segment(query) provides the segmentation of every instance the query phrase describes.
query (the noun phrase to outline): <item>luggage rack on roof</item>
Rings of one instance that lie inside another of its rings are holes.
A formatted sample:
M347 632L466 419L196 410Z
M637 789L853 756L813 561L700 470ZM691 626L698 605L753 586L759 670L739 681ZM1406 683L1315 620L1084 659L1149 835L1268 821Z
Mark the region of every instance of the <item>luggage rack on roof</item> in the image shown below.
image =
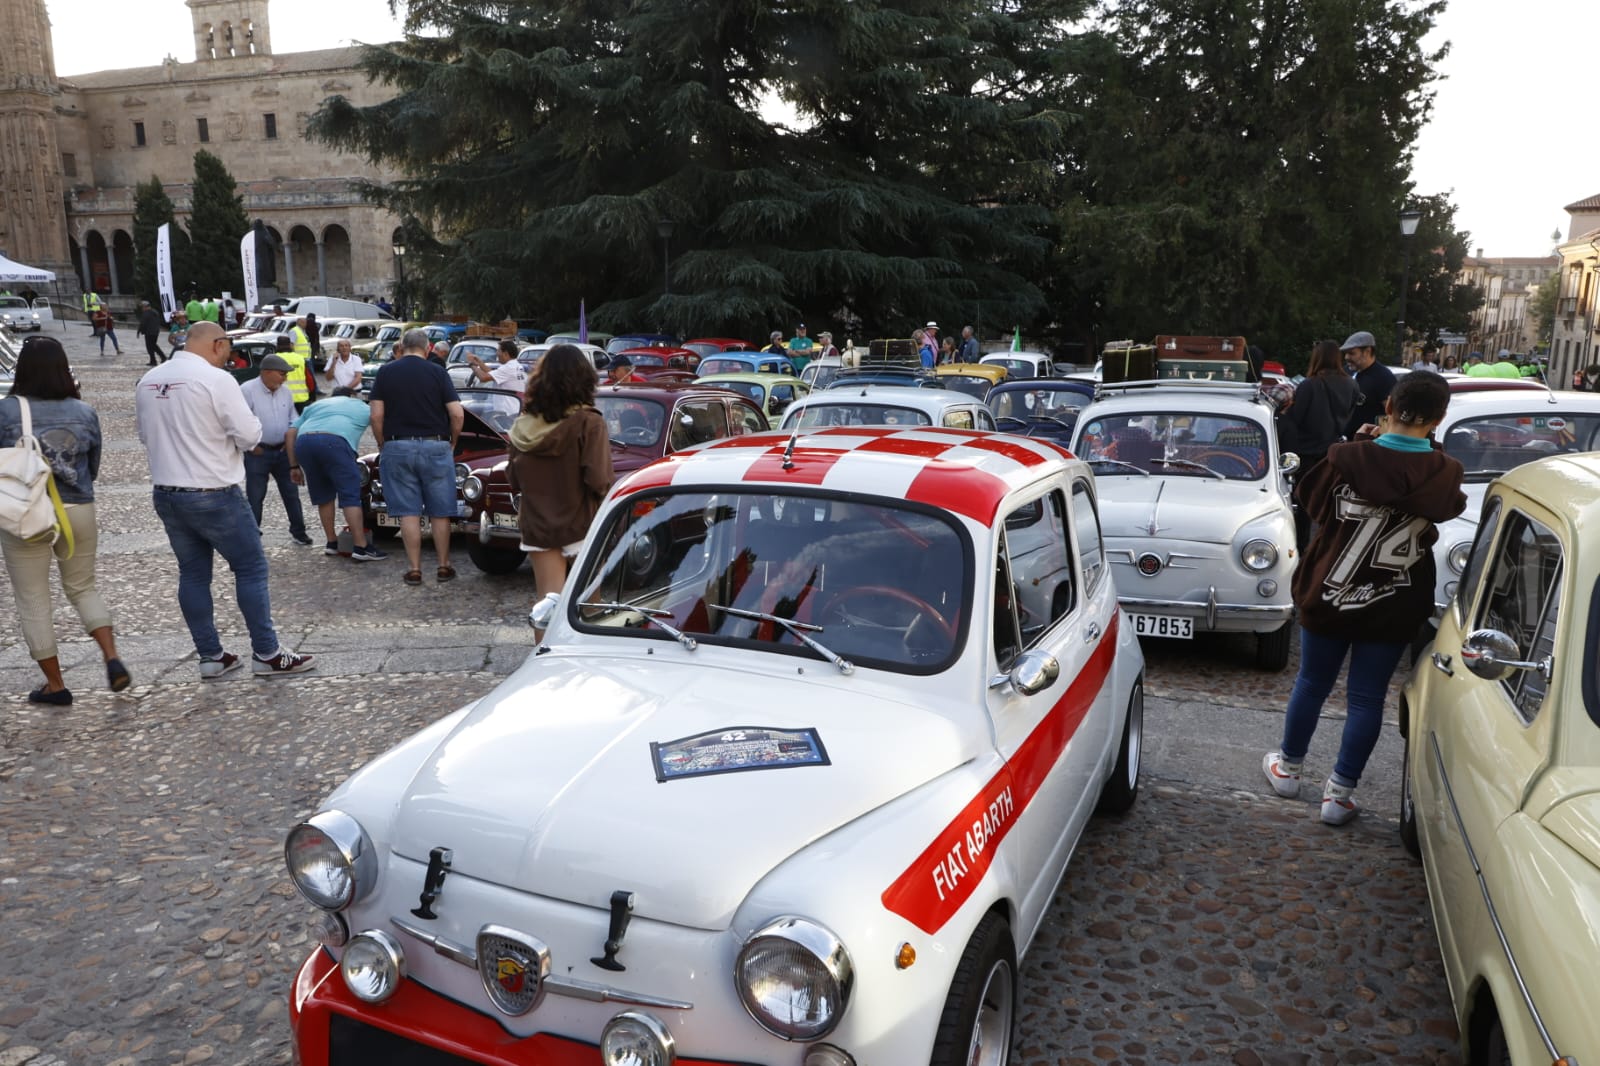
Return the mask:
M1097 383L1095 387L1095 399L1103 395L1133 391L1158 390L1164 393L1183 391L1232 394L1253 399L1260 398L1260 384L1256 382L1238 381L1221 381L1205 379L1163 378L1108 383Z

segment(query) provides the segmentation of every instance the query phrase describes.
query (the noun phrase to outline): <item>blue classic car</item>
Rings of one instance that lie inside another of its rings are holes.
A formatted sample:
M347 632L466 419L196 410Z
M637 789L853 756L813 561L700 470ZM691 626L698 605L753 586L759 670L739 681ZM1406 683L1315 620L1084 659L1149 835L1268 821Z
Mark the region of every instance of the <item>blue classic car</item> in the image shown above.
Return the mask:
M702 377L714 374L739 373L760 373L779 374L794 377L796 373L793 363L787 356L751 351L737 352L723 352L702 358L697 368L698 376Z
M990 391L985 402L995 417L1000 431L1047 439L1066 447L1070 441L1079 411L1094 398L1093 382L1072 380L1026 379L1003 382Z

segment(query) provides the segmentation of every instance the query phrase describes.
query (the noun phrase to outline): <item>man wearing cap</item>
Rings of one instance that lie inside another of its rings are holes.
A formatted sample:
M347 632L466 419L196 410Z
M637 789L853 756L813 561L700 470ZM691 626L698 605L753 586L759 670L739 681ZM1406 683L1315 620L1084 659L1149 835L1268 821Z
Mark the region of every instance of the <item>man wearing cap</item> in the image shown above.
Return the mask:
M1352 370L1358 391L1358 401L1350 419L1344 427L1344 437L1354 439L1357 428L1370 423L1375 424L1384 413L1387 400L1394 387L1395 378L1391 370L1376 360L1376 342L1373 334L1367 331L1356 331L1340 346L1347 366Z
M815 343L807 334L807 328L804 323L798 323L796 330L796 335L787 342L786 351L792 362L795 374L797 374L810 362Z
M261 360L259 376L243 384L240 389L246 404L262 425L261 441L244 455L246 497L259 531L261 527L269 477L275 481L288 518L291 539L305 547L313 543L306 530L299 490L291 475L291 464L285 448L286 434L296 415L292 390L284 386L292 370L291 363L281 355L269 354Z
M630 358L622 353L612 357L607 366L607 384L618 384L634 380L632 363Z
M833 336L830 331L824 330L817 335L818 345L815 358L819 360L836 359L840 358L840 352L833 343Z
M771 332L769 339L769 345L760 350L764 354L788 355L788 350L783 341L781 331L775 330Z

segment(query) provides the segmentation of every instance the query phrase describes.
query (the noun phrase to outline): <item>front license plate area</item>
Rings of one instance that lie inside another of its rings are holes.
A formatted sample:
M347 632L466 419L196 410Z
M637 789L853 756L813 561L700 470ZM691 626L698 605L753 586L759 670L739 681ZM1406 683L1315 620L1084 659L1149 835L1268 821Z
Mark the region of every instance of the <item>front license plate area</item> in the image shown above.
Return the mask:
M374 515L375 522L378 527L398 528L400 524L399 520L395 518L391 518L387 513L379 512Z
M1143 637L1193 639L1193 618L1146 614L1130 614L1137 635Z

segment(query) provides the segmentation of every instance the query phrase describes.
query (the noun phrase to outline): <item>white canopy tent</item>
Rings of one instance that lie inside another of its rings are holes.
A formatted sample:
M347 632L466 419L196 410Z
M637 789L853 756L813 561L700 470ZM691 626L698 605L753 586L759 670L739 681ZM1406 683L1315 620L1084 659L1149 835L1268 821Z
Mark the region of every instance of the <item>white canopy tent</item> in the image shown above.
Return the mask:
M56 274L51 271L18 263L0 253L0 284L18 284L23 283L33 285L51 284L56 287L57 305L61 306L60 294ZM64 316L56 315L61 322L63 332L67 328Z

